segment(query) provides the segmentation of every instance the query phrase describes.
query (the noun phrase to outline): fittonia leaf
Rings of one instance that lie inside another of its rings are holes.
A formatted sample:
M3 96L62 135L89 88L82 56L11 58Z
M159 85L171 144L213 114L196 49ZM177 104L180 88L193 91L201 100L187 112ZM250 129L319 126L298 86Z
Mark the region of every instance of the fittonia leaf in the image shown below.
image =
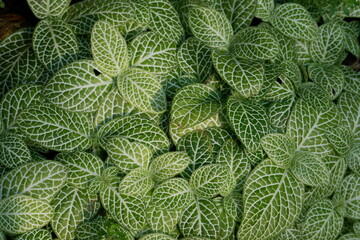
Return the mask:
M121 181L119 185L119 191L120 193L132 196L137 196L141 197L142 196L148 192L153 188L155 184L151 177L151 173L149 170L141 168L137 168L129 172Z
M2 135L1 137L0 150L0 164L3 166L10 168L14 168L24 163L32 161L30 150L28 148L26 144L20 136L15 135L11 134L6 134L8 135Z
M55 0L43 1L29 0L27 1L32 11L35 15L37 17L41 19L48 17L55 17L59 16L64 13L64 12L70 4L70 0L60 1L60 2Z
M30 240L34 239L43 240L51 240L53 239L50 231L46 229L36 229L29 231L16 237L15 239L18 240Z

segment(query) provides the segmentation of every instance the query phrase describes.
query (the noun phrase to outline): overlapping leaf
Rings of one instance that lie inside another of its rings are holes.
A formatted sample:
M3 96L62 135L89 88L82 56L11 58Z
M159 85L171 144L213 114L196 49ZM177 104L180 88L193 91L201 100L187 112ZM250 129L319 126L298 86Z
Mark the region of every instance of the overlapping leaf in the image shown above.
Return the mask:
M342 68L344 75L345 80L344 85L344 90L348 91L353 93L360 94L360 91L358 87L360 83L360 76L357 71L355 71L350 67L342 67Z
M169 233L176 232L178 222L182 212L182 209L178 210L168 211L170 210L160 209L155 206L151 200L146 209L146 218L150 228L156 231L161 232Z
M46 229L36 229L29 231L16 237L15 239L18 240L31 240L35 239L40 240L51 240L53 239L50 231ZM4 240L6 240L5 237ZM0 238L1 240L1 236Z
M264 21L269 21L271 17L271 12L274 10L275 6L274 0L259 0L257 4L255 13L255 17L262 19Z
M360 144L354 144L351 148L349 152L345 157L347 162L348 168L352 170L355 173L359 175L360 175Z
M168 235L159 233L150 233L152 234L148 234L140 238L139 240L174 240L176 239Z
M32 161L31 153L26 144L20 136L13 134L8 134L6 135L1 135L0 150L0 165L4 166L8 168L14 168L24 163Z
M142 168L138 168L133 170L124 177L121 181L119 187L119 191L123 194L132 196L136 196L140 197L144 195L148 192L153 188L155 184L151 177L151 173L149 170Z
M66 9L70 4L71 0L65 0L61 1L53 0L42 1L30 0L26 0L29 5L32 11L36 17L41 19L49 17L56 17L61 15Z
M336 152L341 156L345 156L345 155L349 150L353 139L353 135L349 128L348 128L341 125L328 130L327 133L327 138Z

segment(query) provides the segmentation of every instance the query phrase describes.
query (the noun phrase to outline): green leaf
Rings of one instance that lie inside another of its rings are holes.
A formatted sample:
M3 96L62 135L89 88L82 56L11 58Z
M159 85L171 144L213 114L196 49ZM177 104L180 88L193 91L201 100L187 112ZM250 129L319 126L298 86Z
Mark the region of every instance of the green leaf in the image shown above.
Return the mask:
M325 111L331 107L331 101L328 95L321 86L312 82L308 82L300 85L297 94L309 104L313 107L314 107L320 110Z
M170 152L163 154L152 160L151 164L149 168L150 171L154 180L159 182L175 176L179 174L185 170L188 166L191 161L191 159L186 152L182 151L177 151L175 152Z
M166 148L170 145L170 143L165 133L157 126L150 120L141 118L136 116L123 116L115 119L107 123L100 128L97 133L97 137L100 144L105 148L109 139L114 138L125 138L131 142L135 141L141 143L145 145L154 151Z
M148 0L148 5L150 12L151 19L148 23L151 30L160 34L168 39L173 40L171 41L177 42L181 38L184 33L184 30L181 24L178 14L174 8L168 0Z
M265 239L276 235L283 231L292 225L300 213L302 205L302 200L304 189L303 185L297 181L291 172L273 164L270 160L265 160L258 165L252 172L246 181L243 194L244 210L243 218L237 234L238 240L247 239ZM275 219L276 217L276 221L271 221Z
M271 17L270 22L273 26L286 36L291 38L304 40L311 41L317 39L318 29L316 22L312 17L308 11L302 6L298 4L292 3L286 3L277 6L272 13Z
M271 17L271 14L275 7L275 5L274 0L258 0L255 13L255 17L267 22L270 21Z
M291 79L287 77L281 76L272 84L272 86L271 87L263 97L265 100L276 101L281 100L279 101L284 101L295 98L295 87Z
M332 148L326 137L326 130L334 127L338 125L338 115L336 107L333 105L325 110L320 110L316 108L303 99L301 99L296 102L296 104L290 116L286 132L293 140L295 142L297 150L304 151L308 151L313 153L319 156L324 156L329 154L332 150Z
M39 162L34 162L25 164L18 167L10 171L3 175L0 179L0 186L2 186L2 190L0 191L0 195L4 198L13 195L18 194L31 196L31 197L48 202L51 202L63 186L67 178L67 174L66 169L62 164L52 161L41 161Z
M159 79L155 77L155 75L141 69L135 68L130 68L117 78L117 86L119 91L126 101L127 101L142 112L151 113L163 113L166 109L166 99L165 92L160 83Z
M348 168L350 169L356 174L360 175L360 144L354 144L347 155L345 157L347 164Z
M92 179L97 176L101 176L101 173L104 167L104 164L101 159L93 154L84 152L78 152L74 153L60 153L56 155L55 160L60 162L66 166L67 172L67 182L79 188L86 188L89 184Z
M297 151L294 156L292 160L291 169L292 172L298 180L307 185L312 186L325 186L329 184L330 180L330 171L322 161L314 154L310 152L302 151Z
M50 231L46 229L35 229L30 231L29 231L16 237L15 240L31 240L35 239L40 240L51 240L53 239Z
M107 22L103 21L99 21L95 23L92 29L91 36L91 48L93 57L97 67L104 73L112 77L118 75L128 67L129 63L127 47L126 42L122 35L118 31L117 29Z
M14 168L22 164L33 161L32 160L31 154L26 144L21 137L21 136L13 134L9 134L5 135L1 135L0 150L0 165L4 166L8 168Z
M345 79L344 86L344 90L348 92L359 94L360 94L360 90L358 87L360 83L360 76L357 71L356 71L350 67L346 66L342 68L344 75Z
M31 79L36 79L40 76L43 71L43 66L42 68L40 61L36 57L32 47L33 28L21 28L21 29L12 34L0 43L0 59L2 59L0 62L0 95L1 97L9 90L14 87Z
M43 104L41 105L35 105L27 109L20 114L17 120L22 132L31 140L47 148L59 151L64 151L83 150L89 148L92 142L89 135L91 134L92 128L91 118L86 114L69 112L55 107L49 104Z
M153 234L148 234L140 238L139 240L174 240L177 238L174 238L165 234L157 233L151 233Z
M184 87L177 92L173 100L171 110L171 121L182 128L194 126L202 122L216 114L221 111L221 97L220 92L211 87L204 84L192 84Z
M232 39L231 48L232 51L237 58L241 58L249 60L266 60L275 59L279 52L279 48L278 43L273 35L265 29L257 27L249 27L239 31Z
M102 205L112 218L129 230L137 231L142 230L146 223L145 214L145 205L143 201L139 198L132 196L120 194L115 188L111 186L107 186L104 190L100 192L100 197Z
M350 129L354 135L354 142L356 143L360 143L360 95L345 92L343 93L342 93L338 100L337 105L339 110L340 120L342 124Z
M52 218L54 213L53 209L47 202L33 198L29 196L23 195L12 195L0 201L0 230L10 234L21 234L36 228L40 228L44 226L49 223Z
M189 26L193 35L198 39L203 42L210 47L219 48L227 48L229 44L231 38L233 34L233 30L231 24L227 18L224 14L213 9L204 7L198 7L194 8L191 8L188 16L188 20Z
M108 227L114 222L112 222L104 217L98 217L91 221L84 222L79 225L76 229L75 236L76 234L76 239L81 240L90 240L99 238L103 237L108 234L107 233Z
M51 226L57 237L61 239L74 239L77 226L82 222L91 218L97 211L100 206L98 198L96 194L92 193L85 189L76 188L75 186L65 185L60 192L55 198L52 202L52 206L54 207L55 213L51 221Z
M257 102L250 100L244 100L240 101L234 98L235 97L230 97L227 104L228 116L231 125L233 129L237 136L247 149L251 151L255 151L256 149L260 148L260 139L269 132L269 128L268 117L265 108Z
M209 165L202 166L195 170L192 174L190 178L190 186L194 191L197 197L204 198L212 198L220 194L224 188L228 185L231 180L231 175L229 174L230 170L226 165L218 164L207 164Z
M140 68L145 70L151 73L159 75L166 74L175 69L177 64L176 57L176 44L173 40L169 39L163 37L163 33L148 32L142 34L138 36L129 43L129 50L131 58L130 61L130 66Z
M315 83L319 85L324 89L331 100L335 99L339 96L343 89L344 85L344 74L341 68L336 66L327 66L323 65L311 64L308 68L309 76Z
M182 209L178 210L168 211L170 210L160 209L150 201L147 206L146 211L146 217L149 227L155 231L160 232L171 233L177 230L177 224L179 220L183 210Z
M150 148L146 145L142 143L136 142L132 142L124 138L112 138L107 141L105 148L108 154L110 161L118 168L123 172L127 173L134 169L138 167L143 167L141 168L147 169L149 165L152 156L152 152Z
M197 39L192 37L184 41L181 45L178 51L177 55L177 59L180 69L187 74L194 75L200 82L205 81L210 74L212 69L211 52L211 48L207 47L204 43Z
M209 238L215 238L219 236L220 228L219 210L215 204L211 199L199 199L189 205L183 212L179 222L179 228L181 232L184 236L195 236ZM192 237L188 239L193 239Z
M223 12L226 16L230 22L234 31L234 33L236 33L243 28L250 26L251 23L255 14L256 9L258 2L257 0L216 0L215 3L215 7Z
M61 20L46 19L39 22L36 27L33 36L33 48L36 55L39 60L49 71L53 73L60 69L67 64L75 60L78 52L79 51L76 37L71 27L65 22Z
M194 200L194 196L192 191L187 181L181 178L171 178L159 184L155 189L153 193L152 198L153 203L156 207L160 209L171 210L183 209L187 206Z
M343 33L340 26L337 23L331 22L323 24L319 28L319 34L318 38L314 41L310 43L310 54L313 61L317 63L321 63L330 65L335 64L341 55L344 50L344 42Z
M338 204L340 204L345 207L345 215L344 217L355 220L360 220L360 176L354 174L350 174L343 179L340 186L335 192L334 196L333 197L333 201Z
M343 219L341 215L335 211L335 207L333 203L329 200L324 200L317 203L312 206L307 213L305 220L302 226L302 239L307 240L325 240L334 239L338 236L341 231L343 224Z
M288 168L295 153L295 145L291 138L288 136L284 134L276 133L270 133L272 134L268 134L261 138L261 145L264 150L270 159L277 165L281 167Z
M353 140L353 135L350 129L341 125L339 125L334 128L328 129L327 133L327 138L330 143L336 152L341 156L345 156L346 154L349 150L351 146L351 144Z
M90 60L78 60L66 66L59 71L50 79L45 88L44 93L45 97L52 103L59 107L70 111L79 112L93 112L98 109L106 94L110 89L114 81L110 77L99 72L94 61Z
M280 129L281 129L284 133L286 128L288 120L292 110L295 100L296 99L287 99L289 100L279 101L273 102L269 107L268 111L270 124L274 127Z
M212 59L214 66L216 70L223 80L233 88L239 94L244 97L249 97L257 95L260 91L263 84L265 71L261 63L257 62L253 62L246 60L241 59L237 59L229 55L226 55L222 53L217 51L213 51L212 55Z
M144 195L148 192L153 188L155 184L151 177L151 173L149 170L142 168L138 168L129 172L121 181L119 187L119 191L123 194L132 196L136 196L140 197Z
M61 1L53 0L42 1L32 0L27 0L27 2L35 16L41 19L49 17L56 17L61 16L68 7L70 4L71 0L65 0Z

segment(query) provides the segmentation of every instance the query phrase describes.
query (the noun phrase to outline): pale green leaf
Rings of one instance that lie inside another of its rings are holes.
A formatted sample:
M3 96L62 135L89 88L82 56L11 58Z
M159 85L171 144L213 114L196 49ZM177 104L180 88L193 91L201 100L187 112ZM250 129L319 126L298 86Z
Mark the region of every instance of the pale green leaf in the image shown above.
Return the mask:
M103 21L99 21L92 27L91 40L91 49L93 57L97 67L104 73L112 77L120 74L123 70L127 68L129 64L128 54L126 42L122 35L118 31L117 29L107 22Z
M159 233L151 233L153 234L148 234L140 238L139 240L174 240L177 238L174 238L168 235Z
M108 226L114 223L109 220L102 217L98 217L91 221L84 222L79 225L76 229L75 236L76 234L76 239L81 240L90 240L97 239L103 237L107 234Z
M300 63L304 64L313 62L311 57L310 54L310 41L295 39L295 50L297 57L297 61Z
M41 105L35 105L27 109L20 114L17 120L22 132L31 140L47 148L59 151L64 151L83 150L89 148L92 142L90 136L92 129L92 125L90 117L86 114L69 112L55 107L49 104L43 104Z
M233 34L233 30L231 24L225 15L225 14L210 8L202 7L197 7L195 8L191 8L189 13L188 20L189 26L193 35L205 44L211 47L218 48L224 48L228 47L231 38Z
M157 206L153 204L152 200L147 206L146 211L146 216L147 222L149 225L149 227L155 231L169 233L174 232L177 228L177 224L180 218L183 209L170 211L165 209L161 209L157 208Z
M204 84L193 84L184 87L177 92L173 100L171 110L171 121L182 128L194 126L208 119L219 112L220 112L221 108L221 97L220 92L211 87Z
M113 83L112 78L99 72L94 61L90 60L78 60L66 66L56 73L49 81L45 87L44 94L49 101L59 107L70 111L79 112L93 112L98 109L105 96L110 89Z
M341 125L339 125L334 128L328 129L327 133L327 138L330 143L336 152L341 156L345 156L346 154L349 150L351 146L353 139L353 135L349 128Z
M304 189L303 185L297 181L291 172L273 164L270 160L265 160L258 165L252 172L246 181L243 194L244 210L243 218L237 234L238 240L247 239L265 239L276 235L288 228L294 223L300 213L302 205L302 200Z
M249 97L257 95L260 91L263 84L265 70L261 63L257 62L253 62L246 60L241 59L237 59L229 55L227 55L217 51L213 51L212 55L212 59L214 66L216 70L223 80L233 88L239 94L244 97Z
M41 200L36 199L29 196L23 195L12 195L0 201L0 230L10 234L21 234L36 228L40 228L44 226L49 223L53 216L54 212L53 208L46 202Z
M348 153L345 157L347 164L348 168L352 170L355 174L360 175L360 144L354 144L351 148Z
M152 198L153 203L156 207L160 209L171 210L183 209L189 205L194 200L194 196L192 191L187 181L181 178L171 178L159 184L155 189L153 193Z
M344 64L342 69L344 74L345 80L344 86L344 90L350 92L358 94L360 94L360 90L358 87L360 83L360 75L358 71L356 71L350 67L348 66L344 66Z
M298 95L307 102L311 106L320 110L325 111L331 107L331 101L328 95L321 86L312 82L307 82L302 84L301 84L297 92Z
M230 97L227 104L228 116L229 120L232 127L237 136L244 145L248 150L253 151L260 147L260 139L269 132L269 128L268 117L265 108L259 103L252 100L243 100L239 101L233 97Z
M67 182L79 188L86 188L91 180L96 176L100 176L103 169L104 165L103 161L98 157L93 154L85 152L77 152L75 153L60 153L56 155L55 160L60 162L66 166L67 172Z
M59 163L52 161L41 161L39 162L34 162L25 164L18 167L10 171L3 175L0 179L0 185L2 188L0 194L3 198L13 195L18 194L31 196L31 197L48 202L51 202L64 185L67 178L67 174L65 166Z
M292 110L293 104L294 106L295 99L287 99L289 100L281 101L277 101L272 103L269 107L268 112L270 124L274 127L280 129L281 129L284 133L286 128L288 120Z
M43 0L39 1L35 0L27 0L27 2L35 16L41 19L49 17L57 17L63 14L64 12L70 4L71 0L64 0L60 1L54 0Z
M271 13L274 9L275 8L275 4L274 0L258 0L257 3L255 14L255 18L256 17L264 21L269 21L271 17Z
M301 5L293 3L286 3L277 6L272 13L271 17L270 22L273 26L286 36L296 39L308 40L309 41L317 39L318 29L316 22L312 17L308 11Z
M166 99L165 92L160 83L159 79L154 75L144 70L137 68L130 68L117 78L117 87L124 99L138 109L144 112L153 113L163 113L166 109Z
M173 177L182 172L186 169L191 161L191 160L187 153L183 151L178 151L174 152L170 152L163 154L152 160L151 164L149 168L150 171L154 180L157 181L162 181L169 178Z
M4 135L0 135L1 140L0 143L0 165L4 166L8 168L14 168L18 166L27 162L31 162L32 160L31 154L29 149L24 141L21 137L21 136L13 134L8 134Z
M35 229L30 231L29 231L16 237L15 240L32 240L36 239L37 240L51 240L53 239L50 231L46 229Z
M301 239L301 231L299 229L293 228L289 228L284 231L276 236L270 239L273 240L296 240Z
M295 98L295 87L293 81L289 78L282 75L280 75L274 82L271 87L264 96L263 98L266 100L275 101L284 101Z
M129 172L121 181L119 185L119 192L126 195L135 196L141 197L151 190L154 186L155 184L151 177L151 173L149 170L142 168L138 168Z
M36 55L39 60L49 71L53 73L60 69L67 64L75 60L78 52L78 45L77 40L72 28L65 22L61 20L50 19L46 19L39 22L36 27L34 31L33 38L33 45L34 51Z

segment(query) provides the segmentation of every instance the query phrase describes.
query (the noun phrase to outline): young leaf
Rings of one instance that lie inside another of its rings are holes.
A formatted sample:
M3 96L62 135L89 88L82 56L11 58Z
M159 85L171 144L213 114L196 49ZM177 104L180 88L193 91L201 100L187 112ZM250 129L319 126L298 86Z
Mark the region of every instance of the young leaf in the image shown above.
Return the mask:
M46 85L44 92L45 97L52 103L61 108L75 112L93 112L98 109L106 94L110 89L113 83L112 78L100 72L99 71L94 61L90 60L79 60L67 65L55 74L53 76Z
M265 160L258 165L252 172L246 181L243 194L244 208L243 218L237 234L238 240L253 239L265 239L276 235L291 226L300 214L304 189L303 185L297 181L291 172L273 164L270 160ZM276 214L279 218L274 217Z
M2 188L0 194L3 198L16 194L27 195L50 203L64 185L67 178L66 168L61 164L56 162L50 161L42 161L36 162L28 163L18 167L7 173L0 178L0 185Z
M30 0L26 0L29 5L32 11L36 17L41 19L49 17L56 17L61 16L70 4L71 0L65 0L61 1L53 0L42 1Z
M172 233L172 232L176 231L178 222L180 217L183 210L182 209L178 210L175 210L171 211L157 208L156 205L154 205L152 201L150 201L146 209L146 218L150 228L158 232Z
M150 233L152 234L148 234L140 238L139 240L176 240L176 239L172 237L165 234L157 233Z
M179 174L185 170L188 166L191 161L191 160L187 153L183 151L177 151L175 152L170 152L163 154L152 160L151 164L149 168L150 171L154 180L160 182L169 178L173 177L178 174Z
M194 196L192 191L187 181L181 178L173 178L163 182L156 187L153 193L152 197L152 201L155 206L160 209L171 210L183 209L187 206L194 200Z
M166 109L166 99L164 90L161 85L159 79L154 75L148 72L138 68L130 68L117 78L117 85L118 89L123 97L131 104L140 110L144 112L153 113L163 113Z
M256 17L264 21L268 22L271 18L271 14L275 7L275 5L274 0L259 0L256 7L255 16Z
M286 3L277 6L272 13L270 21L271 24L282 33L287 36L291 38L304 40L311 41L317 38L318 27L315 21L307 10L302 6L298 4L292 3Z
M128 54L126 42L122 35L118 31L117 29L107 22L103 21L99 21L92 27L91 40L91 48L93 57L97 67L104 73L112 77L113 77L119 74L127 68L129 64Z
M84 222L79 225L76 229L75 235L76 239L83 240L90 240L99 238L103 237L107 235L109 226L115 223L109 220L104 217L99 217L97 218L96 218L91 221Z
M360 76L357 71L354 70L350 67L346 66L342 67L342 68L344 75L344 80L345 78L344 85L344 89L345 91L357 94L360 94L360 90L358 87L360 83Z
M214 66L216 70L223 80L227 83L242 96L247 98L253 96L257 95L260 91L263 84L265 70L261 63L257 62L249 62L248 60L238 59L229 55L226 55L222 53L217 51L213 51L212 55L212 59Z
M281 129L284 133L286 128L288 120L292 110L295 100L296 99L287 99L289 100L279 101L273 102L269 107L268 111L270 124L274 127L280 129Z
M33 229L40 228L44 226L49 223L52 218L54 213L53 209L47 202L33 198L29 196L23 195L12 195L0 201L0 230L10 234L20 234L24 233Z
M36 55L39 60L49 71L53 73L62 68L62 67L76 59L76 56L78 52L78 46L76 37L71 27L65 22L61 20L50 19L46 19L39 22L34 31L33 38L33 48Z
M49 104L43 104L39 105L35 105L27 109L20 114L18 118L18 123L23 133L31 140L47 148L59 151L64 151L83 150L89 148L92 142L90 136L92 129L92 125L90 117L86 114L69 112L55 107Z
M126 195L135 196L141 197L151 190L154 186L155 184L153 180L151 178L151 173L149 170L142 168L138 168L129 172L121 181L119 185L119 192Z
M345 156L346 154L349 150L351 146L351 144L353 140L353 134L348 127L345 127L341 125L339 125L334 128L328 129L326 135L327 133L327 138L330 143L336 152L341 156Z
M40 240L51 240L53 239L50 231L46 229L35 229L30 231L29 231L16 237L15 240L31 240L35 239ZM1 236L0 238L1 240ZM5 238L4 240L6 240Z
M345 157L347 164L348 168L352 170L354 173L360 175L360 144L354 144L347 155Z
M31 154L30 151L25 143L21 137L17 135L13 134L8 134L6 135L1 135L0 150L0 165L4 166L8 168L14 168L18 166L27 162L31 162L32 160Z
M176 124L184 128L194 126L202 122L216 114L221 110L221 97L220 92L211 87L204 84L193 84L184 87L178 91L174 98L172 103L171 114L171 121Z
M188 20L189 26L193 35L205 44L210 47L217 48L228 48L230 40L233 34L233 30L231 24L224 14L213 9L204 7L196 7L190 9Z

